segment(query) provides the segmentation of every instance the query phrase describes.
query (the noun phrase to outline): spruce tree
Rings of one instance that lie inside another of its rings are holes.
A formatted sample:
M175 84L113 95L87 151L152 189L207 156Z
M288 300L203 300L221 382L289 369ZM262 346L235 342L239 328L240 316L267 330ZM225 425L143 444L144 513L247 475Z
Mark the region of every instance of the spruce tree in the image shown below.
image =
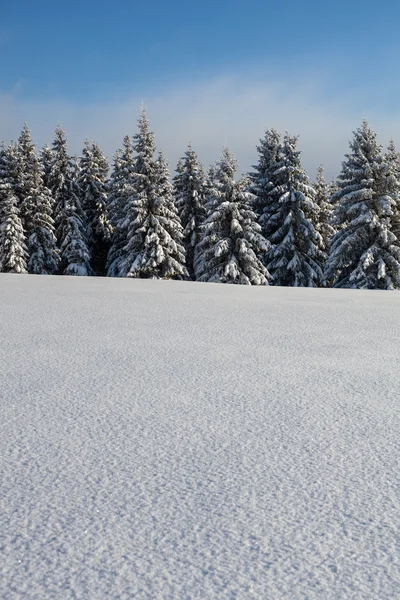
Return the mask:
M174 194L175 200L184 233L183 241L186 253L186 263L189 274L192 279L195 279L194 268L194 254L195 248L200 240L200 228L205 216L205 202L206 184L204 171L202 166L199 162L197 154L189 146L185 154L179 162L176 171L176 175L173 180L174 186Z
M142 108L139 123L139 131L134 137L135 160L134 179L127 215L128 231L127 243L124 249L125 255L123 265L123 274L130 277L155 278L182 278L187 276L184 251L182 244L182 230L173 200L172 187L169 181L169 174L167 166L162 155L158 160L154 159L155 146L153 134L149 130L149 122L144 108Z
M325 180L323 166L318 166L316 180L314 185L315 193L315 202L319 210L317 214L317 223L314 225L321 236L321 250L327 255L329 251L330 242L335 232L333 225L332 227L333 212L333 208L330 200L331 192L329 184Z
M391 228L397 239L400 241L400 154L397 150L394 142L392 139L389 143L385 157L385 161L388 168L388 173L389 183L391 190L391 194L395 202L392 208L393 213L390 217L391 223Z
M67 151L67 142L64 130L59 125L56 130L52 150L53 157L49 179L50 189L55 201L55 218L56 234L60 251L60 268L64 274L73 275L89 275L93 273L90 264L90 256L87 243L87 225L84 212L81 207L76 179L76 161L72 160Z
M31 157L32 163L31 168L32 175L30 195L26 197L25 202L26 208L26 216L28 224L28 253L29 257L28 266L29 273L42 274L53 274L57 272L59 264L59 252L57 248L54 230L54 222L52 217L53 201L50 191L43 183L43 171L36 154Z
M280 195L275 192L279 183L279 179L277 172L281 149L281 135L274 129L272 128L265 131L264 138L260 139L260 145L256 147L259 155L258 163L253 166L254 171L249 174L250 182L250 191L254 196L254 209L258 216L264 237L269 240L276 229L276 224L273 218L276 214Z
M261 228L257 221L257 217L252 208L254 198L252 194L248 192L249 181L245 177L235 182L235 175L237 168L237 161L226 147L215 170L213 185L214 190L206 205L207 216L202 226L201 240L196 248L195 259L195 269L197 281L239 284L266 285L268 281L268 272L257 256L267 250L269 246L261 233Z
M114 277L123 276L122 270L125 253L124 249L127 242L127 235L128 221L127 216L129 205L129 201L132 195L134 178L135 163L131 138L125 135L123 142L123 148L117 151L114 158L113 169L109 183L109 195L107 200L109 220L112 230L111 246L108 254L106 266L108 276Z
M15 192L14 184L15 178L15 172L18 167L16 155L12 148L7 148L3 145L0 150L0 272L19 273L27 273L27 256L26 241L21 219L20 218L19 202Z
M27 198L32 198L32 192L35 185L35 169L36 149L29 128L25 122L16 146L18 173L15 188L15 192L19 200L20 214L25 233L28 239L30 233L30 220L35 208Z
M53 158L53 153L51 148L47 144L40 150L40 160L42 168L43 183L46 187L50 189L49 179L51 171Z
M340 228L332 240L331 251L326 268L326 278L333 280L333 287L345 287L367 289L391 289L400 287L400 244L393 230L392 219L397 209L396 186L390 174L390 168L377 141L375 132L370 129L365 119L360 127L355 131L353 139L350 143L351 152L346 155L346 159L342 164L342 170L338 178L339 189L334 198L337 203L335 209L335 216Z
M93 269L100 274L104 274L105 264L110 245L111 227L108 219L107 210L107 204L108 190L107 186L108 168L108 164L103 153L96 143L91 144L86 140L79 166L79 172L77 176L77 183L80 195L81 204L88 224L87 234L88 240L88 246L91 257Z
M297 138L285 133L277 167L272 176L279 184L269 192L274 201L270 208L266 222L267 230L270 234L269 240L273 245L267 256L267 266L271 274L274 285L287 286L315 287L321 285L323 280L322 265L325 257L321 249L322 239L314 225L318 220L319 209L315 202L315 190L310 184L308 176L301 165L300 152L296 148Z

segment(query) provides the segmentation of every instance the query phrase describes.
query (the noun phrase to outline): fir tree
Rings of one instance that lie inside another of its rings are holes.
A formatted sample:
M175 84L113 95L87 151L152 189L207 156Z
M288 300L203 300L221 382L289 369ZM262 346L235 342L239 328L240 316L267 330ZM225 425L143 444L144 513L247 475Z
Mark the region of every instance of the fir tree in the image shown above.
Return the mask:
M0 272L23 273L27 273L27 253L25 235L19 213L18 199L15 193L13 184L15 176L15 171L17 167L17 158L14 152L9 148L5 148L3 144L0 150Z
M388 184L391 190L391 194L395 202L392 208L393 213L390 217L391 223L391 228L397 239L400 241L400 154L397 150L394 142L392 139L389 143L385 157L385 161L387 165L388 169L387 175L389 179Z
M17 146L15 147L17 159L17 169L18 173L15 188L15 192L19 200L20 214L21 220L27 237L29 237L31 224L31 218L35 208L27 198L32 198L32 192L35 185L35 168L36 150L31 135L31 133L26 123L25 123L18 140Z
M355 131L350 146L351 151L342 164L342 171L338 178L338 191L334 199L337 203L335 210L337 223L342 227L333 238L331 245L331 252L326 268L326 278L332 280L334 287L346 287L368 289L391 289L400 287L400 248L398 239L392 230L392 219L397 209L396 186L390 174L389 166L383 155L381 146L377 142L375 133L369 127L367 122L363 121L362 126Z
M241 284L266 285L268 278L268 272L257 255L267 250L268 245L261 233L261 228L257 222L257 216L252 210L253 196L247 191L249 183L247 179L243 178L236 182L235 175L237 168L237 162L229 150L225 148L215 171L213 186L214 192L209 198L206 206L207 217L202 227L201 240L196 248L195 265L196 277L198 281L202 281Z
M267 265L275 285L288 286L316 287L322 284L322 264L325 257L321 250L322 239L314 225L318 220L319 209L315 202L315 190L310 184L308 176L301 165L300 151L296 150L297 137L293 137L285 134L276 171L272 175L279 184L270 193L271 197L277 200L271 207L266 222L266 227L270 234L269 240L273 245L267 256Z
M87 244L87 226L84 214L79 199L79 190L75 179L76 163L68 156L66 136L64 131L59 125L56 130L52 149L53 157L49 179L50 188L55 201L55 218L56 234L60 250L60 267L64 274L73 275L89 275L93 273L90 265L90 256Z
M109 221L113 231L112 235L111 244L107 259L106 267L108 276L114 277L123 275L122 269L122 265L125 254L124 248L126 247L128 232L128 221L127 216L129 205L129 201L132 195L134 178L135 163L131 138L125 135L123 142L123 148L116 153L114 159L113 171L109 183L108 209Z
M42 170L43 183L46 187L50 189L50 185L49 180L52 166L53 158L53 153L51 148L46 144L40 152L40 159Z
M179 162L176 170L177 174L174 178L174 196L179 215L184 232L183 242L185 247L186 255L186 263L189 274L192 279L195 279L194 268L194 250L200 240L200 228L205 216L205 202L206 184L204 171L198 160L197 155L189 145L188 149L185 154Z
M80 168L77 177L77 181L82 207L88 223L87 235L88 239L88 246L91 257L94 270L103 274L107 255L110 246L111 228L107 214L107 201L108 191L107 186L108 164L99 146L95 143L91 144L86 140L79 166Z
M54 232L54 222L52 217L53 201L50 191L43 183L43 171L36 154L31 157L31 171L32 175L30 195L25 198L26 212L27 221L29 225L28 232L28 252L29 256L28 269L30 273L41 274L52 274L57 272L59 263L59 253L56 244L56 240Z
M264 138L260 139L260 145L256 147L259 155L258 164L253 166L254 171L249 174L250 182L250 191L254 196L254 208L259 218L263 234L268 240L276 230L276 225L272 217L276 214L279 200L279 196L274 192L279 184L279 179L277 174L278 164L280 159L281 143L281 135L273 128L265 131Z
M185 262L184 249L182 245L182 230L173 200L172 187L169 181L169 174L165 161L162 156L155 162L154 157L155 147L153 134L149 130L149 122L144 108L142 108L139 124L139 132L134 136L135 143L134 147L136 154L135 162L134 179L127 216L128 230L128 240L124 249L125 255L123 266L123 274L132 277L155 278L182 278L187 276Z
M332 227L333 212L333 208L330 200L331 192L329 184L325 181L324 174L324 168L320 165L317 170L316 182L314 186L315 192L315 198L314 200L319 210L317 214L318 219L315 226L321 237L321 250L328 255L330 242L335 232L333 225Z

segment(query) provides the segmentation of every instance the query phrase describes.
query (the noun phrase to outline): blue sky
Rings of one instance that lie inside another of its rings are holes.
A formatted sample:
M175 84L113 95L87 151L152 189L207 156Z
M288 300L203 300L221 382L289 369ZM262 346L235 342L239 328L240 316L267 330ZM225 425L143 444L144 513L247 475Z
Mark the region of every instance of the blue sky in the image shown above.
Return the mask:
M86 136L97 139L111 156L125 133L134 133L140 100L146 102L157 140L174 164L190 139L206 163L217 158L223 144L228 143L237 154L244 170L256 159L255 146L266 127L274 126L300 134L299 146L304 149L304 163L312 171L322 159L330 176L338 171L352 131L365 115L386 144L389 137L400 138L400 77L399 73L400 41L397 30L400 19L400 4L390 1L339 0L335 2L290 0L283 2L223 0L208 1L140 2L135 1L95 2L91 0L62 2L24 0L3 6L0 24L0 139L16 138L24 120L28 122L38 143L49 141L58 120L66 127L72 151L78 152Z

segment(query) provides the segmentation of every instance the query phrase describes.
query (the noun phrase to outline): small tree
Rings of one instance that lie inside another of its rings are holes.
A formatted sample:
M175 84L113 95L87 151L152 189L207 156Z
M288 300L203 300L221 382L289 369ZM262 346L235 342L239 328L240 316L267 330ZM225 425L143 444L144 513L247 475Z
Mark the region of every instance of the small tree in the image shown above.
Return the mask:
M396 182L391 176L389 166L376 139L376 135L364 120L361 127L356 130L350 145L351 152L347 154L338 179L339 191L334 195L336 220L340 229L332 239L330 256L326 268L326 278L332 280L335 287L346 287L370 289L391 289L400 287L400 249L399 242L393 231L392 219L397 209Z
M261 228L257 222L257 216L252 210L253 196L247 191L249 183L247 179L243 178L236 182L235 175L237 168L237 161L226 147L216 168L214 180L214 193L209 198L206 206L207 216L202 228L201 239L196 249L195 264L196 279L202 281L241 284L266 285L268 281L268 272L257 255L267 250L268 245L261 233Z

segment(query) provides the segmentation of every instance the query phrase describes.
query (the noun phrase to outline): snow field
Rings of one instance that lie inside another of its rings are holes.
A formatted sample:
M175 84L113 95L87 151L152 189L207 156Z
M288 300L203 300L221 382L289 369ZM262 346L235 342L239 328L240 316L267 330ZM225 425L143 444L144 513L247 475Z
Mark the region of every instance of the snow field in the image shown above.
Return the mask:
M399 293L235 286L165 281L11 275L0 274L0 499L1 517L0 598L5 599L212 599L394 599L400 591L400 510L399 462L400 348L399 340L400 300Z

